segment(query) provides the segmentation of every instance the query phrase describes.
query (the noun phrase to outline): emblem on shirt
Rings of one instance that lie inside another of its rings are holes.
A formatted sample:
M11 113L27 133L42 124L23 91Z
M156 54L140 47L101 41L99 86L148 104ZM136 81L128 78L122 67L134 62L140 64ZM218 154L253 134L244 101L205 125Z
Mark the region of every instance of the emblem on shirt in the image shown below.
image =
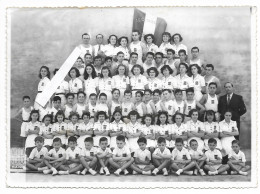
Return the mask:
M49 128L48 131L51 132L51 128Z
M106 130L107 126L105 125L103 125L103 129Z
M150 133L153 134L153 129L150 129Z
M198 132L202 131L201 130L200 126L199 128L198 126Z
M171 85L171 82L168 82L168 85Z
M214 100L211 100L211 104L214 104Z
M60 89L60 87L59 85L57 89Z
M45 158L44 157L41 153L40 158L41 159Z
M44 83L42 82L41 86L44 86Z
M214 155L214 159L218 160L216 159L218 159L218 155Z
M191 110L191 106L188 106L188 110Z
M137 52L137 48L134 48L134 52Z
M236 131L235 130L234 126L233 128L232 126L232 132Z
M127 108L124 108L124 112L127 112Z
M76 153L75 158L78 158L79 156L79 154L77 154Z
M185 81L184 80L183 85L187 85L187 82Z
M62 130L64 130L64 126L62 126Z
M90 156L94 156L94 152L90 152Z
M157 87L157 84L155 82L154 87Z
M169 135L169 132L167 131L165 131L165 135Z
M108 81L108 85L111 85L111 81Z
M168 110L171 110L172 108L173 107L169 105L168 108Z
M123 131L123 127L120 127L120 131Z
M122 156L125 157L128 155L125 153L124 152Z
M138 83L141 83L141 79L138 79Z
M37 130L37 126L34 126L34 130Z
M126 82L126 79L124 77L123 82Z
M196 80L195 85L198 85L198 81L197 82Z
M182 159L185 160L187 160L187 156L185 155L183 155Z
M78 130L78 126L76 126L76 130Z
M74 87L77 87L77 83L76 84L75 82Z
M62 156L62 154L57 155L59 156L60 159Z

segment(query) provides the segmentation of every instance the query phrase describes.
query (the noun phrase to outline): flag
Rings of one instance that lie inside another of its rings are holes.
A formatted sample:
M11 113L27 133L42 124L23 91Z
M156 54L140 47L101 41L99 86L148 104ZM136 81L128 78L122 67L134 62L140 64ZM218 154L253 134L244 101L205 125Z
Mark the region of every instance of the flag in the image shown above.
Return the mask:
M62 65L55 75L51 80L46 86L40 95L39 94L35 101L40 105L43 107L45 106L51 97L62 82L77 59L80 56L81 52L81 51L77 46L70 55Z
M162 18L157 17L149 13L142 12L141 10L135 8L134 10L133 27L132 29L135 30L139 30L141 34L142 32L142 37L147 34L153 34L155 38L155 39L154 43L159 46L161 46L160 45L162 41L162 33L165 32L167 25L166 21Z

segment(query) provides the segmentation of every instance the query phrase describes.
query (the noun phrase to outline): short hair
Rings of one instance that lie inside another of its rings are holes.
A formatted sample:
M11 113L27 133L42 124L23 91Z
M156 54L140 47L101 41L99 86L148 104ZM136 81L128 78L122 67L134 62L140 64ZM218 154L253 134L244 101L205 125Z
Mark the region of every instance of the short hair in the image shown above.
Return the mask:
M231 109L229 109L225 111L224 114L224 116L227 112L231 113L231 117L233 114Z
M107 119L107 115L105 111L98 111L97 114L97 118L101 115L105 116L105 119Z
M86 137L84 141L84 142L88 142L92 144L93 144L94 140L93 142L93 137Z
M147 40L146 39L150 36L152 39L152 43L154 43L155 39L154 35L152 34L146 34L144 37L145 42L147 43Z
M166 35L169 37L169 43L171 40L171 34L168 32L164 32L163 34L162 32L162 38L165 34Z
M50 118L50 121L52 124L53 116L52 114L47 114L43 117L42 121L43 123L46 118Z
M174 91L174 95L178 94L176 93L181 93L182 95L182 90L181 89L177 89Z
M159 137L157 141L158 144L162 143L166 143L166 142L165 138L161 137Z
M94 57L94 61L97 59L101 59L102 61L102 57L99 55L98 55Z
M199 49L196 45L195 47L193 47L192 46L191 51L197 49L199 53Z
M90 117L90 112L84 111L83 110L82 116L82 120L84 116L86 116Z
M120 44L122 39L125 39L128 45L129 39L128 41L128 37L124 36L120 37L118 40L118 44L120 45L122 44Z
M93 96L95 96L97 99L97 94L95 93L91 93L89 96L89 98Z
M186 51L187 50L181 49L178 51L178 55L180 55L180 53L184 53L186 55L187 54Z
M133 52L130 54L130 58L131 57L134 55L138 56L139 55L135 52Z
M56 74L59 69L60 68L55 68L53 72L54 76Z
M214 68L213 64L207 64L206 67L212 68L213 71L214 69Z
M63 122L65 118L64 112L61 110L60 110L56 113L55 118L55 122L58 122L57 117L61 115L62 117L63 115Z
M152 91L149 89L145 89L144 91L144 95L146 92L150 92L148 93L152 95Z
M196 139L191 139L189 143L190 146L193 142L197 142L198 143Z
M29 117L29 121L33 121L32 120L31 116L32 118L32 114L37 113L38 114L38 118L37 121L39 121L39 110L37 110L33 109L31 112Z
M134 110L133 110L129 112L128 116L129 120L131 115L135 115L137 118L138 119L140 117L138 112Z
M85 95L83 96L86 97L86 93L82 91L80 91L77 93L77 97L81 94Z
M76 67L73 67L69 70L68 75L70 77L71 77L70 72L73 70L75 70L76 74L76 77L79 77L80 76L80 72L79 71Z
M61 101L61 97L59 96L54 96L53 98L53 102Z
M192 69L191 71L192 67L196 66L195 67L197 68L198 72L198 74L201 74L202 71L200 66L197 64L192 64L189 66L189 70L192 75Z
M102 92L99 96L99 99L103 96L107 98L107 94L103 93Z
M181 138L176 138L175 143L175 144L178 143L182 143L183 145L183 139Z
M199 111L196 109L191 109L189 112L189 117L191 117L191 115L195 112L197 112L199 117Z
M23 100L28 99L30 100L30 97L28 96L23 96L22 100L23 98Z
M213 117L213 121L217 121L216 120L215 112L212 110L207 110L205 113L205 121L208 121L207 117L208 115L212 115Z
M175 53L176 52L172 49L167 49L167 53L170 52L174 55Z
M47 73L46 78L47 76L50 80L50 71L48 67L46 66L41 66L40 70L39 71L39 78L42 79L41 73L40 73L43 68L46 69Z
M111 92L112 94L116 91L118 91L120 96L120 91L118 88L113 88Z
M153 91L153 95L156 93L158 93L160 96L162 92L158 89L156 89Z
M121 141L125 142L125 136L122 135L118 135L116 138L117 141Z
M109 36L109 37L107 41L109 45L110 43L111 36L112 38L114 36L116 39L116 44L118 41L118 37L115 35L113 34Z
M109 59L110 60L112 61L112 57L107 56L106 58L105 56L105 61L106 63Z
M141 143L147 144L147 139L144 137L140 137L137 141L138 144Z
M147 73L149 76L150 72L151 71L153 70L155 72L155 76L156 78L159 74L159 73L156 67L151 67L147 69Z
M179 116L177 115L181 116L182 120L183 123L184 119L184 115L181 113L177 112L173 115L172 120L175 124L175 120L176 116Z
M35 136L34 142L37 142L38 141L42 143L44 142L44 138L41 136L37 136L36 138Z
M169 65L165 65L161 68L161 72L163 75L163 71L167 69L168 69L169 73L172 74L173 72L173 71Z
M160 55L163 59L163 53L161 52L157 52L156 51L155 56L158 55Z
M132 94L131 90L125 90L124 92L124 96L126 94L131 94L132 96Z
M210 82L208 86L213 85L215 85L217 89L217 85L215 82Z
M101 78L103 78L104 77L102 71L104 70L108 70L108 77L111 77L111 73L109 68L107 66L103 66L101 70L100 77Z
M236 144L239 146L240 146L240 144L239 140L233 140L231 143L231 145Z
M165 115L166 117L166 121L165 122L167 125L168 121L168 112L164 111L160 111L158 112L158 116L157 123L155 124L160 125L161 123L160 119L159 119L161 115Z
M87 33L83 33L82 36L82 40L84 35L88 35L89 37L91 36Z
M120 52L117 52L117 56L121 54L125 55L124 54L122 51L118 51Z
M75 98L75 95L72 93L67 93L65 97L66 97L66 100L69 96L73 96L71 97Z
M96 78L97 76L96 71L93 65L89 64L85 66L84 74L84 78L86 81L89 77L89 74L87 72L87 67L91 67L92 70L91 75L92 79Z
M174 41L174 36L179 36L180 42L183 40L182 36L178 33L174 33L176 34L172 35L172 41Z
M144 93L142 91L138 90L137 92L136 90L135 96L137 96L137 94L140 94L142 98L144 95Z
M147 114L143 116L142 120L142 124L145 124L145 120L147 117L151 118L151 125L155 124L154 123L154 118L152 114Z
M105 137L101 137L99 140L99 144L100 143L104 141L108 141L109 140Z
M154 53L152 52L147 52L146 54L146 58L148 55L152 55L154 59Z
M140 74L143 74L144 72L144 70L142 66L137 64L133 66L131 70L131 71L134 76L134 68L139 68L140 70Z
M84 56L85 59L87 55L88 56L89 55L92 59L92 55L90 53L86 53Z
M135 29L132 31L132 33L137 32L139 36L141 34L139 30Z
M96 37L96 39L99 35L103 37L101 38L105 37L101 34L97 34Z
M53 143L58 142L62 143L60 138L58 137L57 137L53 139Z
M217 143L216 139L212 138L211 137L208 141L208 145L210 143L218 144Z
M232 88L233 86L234 85L230 82L226 82L224 85L225 88L227 83L228 85L228 83L231 84Z
M186 94L190 92L194 93L194 89L195 88L191 87L186 90Z
M77 143L75 142L77 142L77 138L73 136L70 136L68 139L68 143L71 142Z

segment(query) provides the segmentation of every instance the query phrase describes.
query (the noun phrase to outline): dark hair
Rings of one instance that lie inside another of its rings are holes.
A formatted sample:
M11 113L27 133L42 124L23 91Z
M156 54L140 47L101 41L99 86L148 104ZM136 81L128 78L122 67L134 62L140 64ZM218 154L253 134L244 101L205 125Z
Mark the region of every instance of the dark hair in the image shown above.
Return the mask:
M151 125L155 124L154 123L154 116L153 118L152 114L147 114L143 116L142 120L142 124L145 124L145 121L146 117L152 118L151 119Z
M97 94L95 93L91 93L89 96L89 98L93 96L95 96L97 99Z
M225 111L224 114L224 116L227 112L231 113L231 117L233 114L231 109L229 109Z
M63 122L65 118L64 112L61 110L60 110L56 113L55 118L55 122L58 122L57 117L60 115L64 116L63 117Z
M159 126L161 123L160 119L159 119L161 115L165 115L166 117L165 125L166 124L168 124L168 113L165 111L159 111L158 114L157 125Z
M47 114L43 117L42 121L43 123L46 118L50 118L50 123L52 123L53 119L53 115L51 114Z
M138 56L139 55L135 52L131 52L130 57L132 57L134 55Z
M37 113L38 115L37 121L39 121L39 110L37 110L33 109L30 113L29 120L27 121L32 121L32 120L31 116L32 118L32 114Z
M196 139L191 139L189 143L190 145L194 142L197 142L198 143Z
M88 35L89 37L91 36L87 33L83 33L82 35L82 39L84 35Z
M73 70L75 70L76 74L76 77L79 77L80 76L80 72L79 71L76 67L73 67L69 70L68 75L70 77L71 77L70 72Z
M55 68L53 72L53 73L55 76L56 72L60 69L56 68Z
M214 70L214 66L211 64L207 64L206 67L212 68L212 70Z
M117 68L115 73L116 73L117 76L119 73L118 69L121 67L124 67L125 70L124 75L127 76L127 73L126 66L122 64L119 64Z
M140 117L138 112L134 110L133 110L129 112L128 116L129 120L131 115L135 115L137 118L138 119Z
M199 111L196 109L191 109L189 112L189 117L191 117L191 115L195 112L197 112L199 117Z
M174 55L175 55L175 51L172 49L167 49L167 53L170 52Z
M162 143L166 143L166 142L165 138L161 137L159 137L157 141L158 144Z
M142 91L138 90L137 92L136 90L135 96L137 96L137 94L140 94L142 98L144 95L144 93Z
M124 93L124 95L128 93L130 93L132 96L132 94L131 90L125 90Z
M208 121L207 116L209 115L213 115L213 121L217 121L216 120L215 112L212 110L207 110L205 114L205 121Z
M175 119L177 115L181 116L182 120L183 123L184 119L184 115L181 113L177 112L173 115L172 120L175 124Z
M162 32L162 38L165 34L166 35L169 37L169 43L171 40L171 34L168 32L164 32L163 34Z
M152 96L152 91L149 89L145 89L143 93L146 94L144 93L149 92Z
M158 89L156 89L153 91L153 95L156 93L158 93L160 96L162 92Z
M70 112L69 119L70 119L74 116L75 116L79 119L80 118L78 113L76 112Z
M80 59L82 63L84 63L83 59L80 57L78 57L77 60ZM59 69L58 68L58 70L59 70Z
M98 55L94 57L94 61L97 59L101 59L102 61L102 57L99 55Z
M227 83L231 84L232 88L233 86L234 85L230 82L226 82L224 85L225 88L226 84L229 84Z
M143 67L137 64L133 66L131 70L131 71L134 76L134 68L139 68L140 70L140 74L143 74L144 72L144 71Z
M114 117L116 113L120 113L121 117L120 121L122 118L122 116L121 109L116 108L112 114L111 122L113 122L115 120Z
M107 66L103 66L101 70L100 77L100 78L104 78L102 71L104 70L108 70L108 77L111 77L111 73L108 67Z
M98 111L97 113L97 117L98 119L100 115L106 116L105 117L105 119L107 119L107 115L105 111Z
M112 57L107 56L106 58L105 56L105 61L106 63L109 59L110 60L112 61Z
M239 140L233 140L231 143L231 145L236 144L239 146L240 146L240 144Z
M118 45L121 45L121 41L122 39L126 39L128 45L129 39L128 41L128 37L124 36L123 36L119 38L118 41Z
M182 95L182 90L181 89L177 89L174 91L174 95L178 94L176 93L181 93Z
M116 45L118 41L118 37L115 35L113 34L109 36L108 40L107 41L109 45L110 43L111 36L112 38L113 36L117 39L116 40L115 46Z
M208 141L208 145L210 143L218 144L217 143L216 139L212 138L211 137Z
M192 47L191 50L191 51L197 49L199 53L199 48L195 46L196 47Z
M215 85L217 89L217 85L215 82L210 82L208 86L213 85Z
M186 56L186 50L182 49L181 48L178 52L178 55L180 55L180 53L184 53Z
M183 65L186 69L186 73L189 69L189 68L187 64L185 63L180 63L179 66L178 70L179 69L180 71L180 66Z
M53 102L60 101L61 101L61 98L58 96L54 96L53 98Z
M68 139L68 143L71 142L77 142L77 138L73 136L70 136Z
M80 92L77 92L77 96L78 98L79 94L83 94L84 96L85 97L86 97L86 93L82 91L78 91Z
M62 143L60 138L58 137L57 137L53 139L53 143L58 142Z
M117 56L121 54L125 55L124 54L122 51L118 51L120 52L117 52Z
M141 35L140 31L136 29L135 28L132 32L132 33L137 32L139 36L140 35Z
M145 42L147 43L147 40L146 39L150 36L152 39L152 43L154 43L155 39L154 35L152 34L146 34L144 37Z
M97 40L97 36L101 35L103 39L104 36L101 34L97 34L96 37Z
M189 67L190 74L192 75L192 69L191 71L192 67L196 66L195 67L197 68L198 72L198 74L201 74L201 66L200 68L198 64L191 64Z
M160 70L163 75L163 72L165 69L169 69L168 70L171 75L173 72L173 71L169 65L166 65L162 66L161 70Z
M175 144L178 143L182 143L183 145L183 139L181 138L176 138L175 143Z
M189 91L190 92L194 93L194 88L190 87L192 88L188 88L186 91L186 95Z
M44 142L44 138L41 136L37 136L36 138L35 136L34 142L37 142L38 141L42 143Z
M137 141L138 144L141 143L147 144L147 139L144 137L140 137Z
M23 100L28 99L30 100L30 97L28 96L23 96L22 100L23 98Z
M155 55L156 58L156 55L160 55L163 59L163 53L161 52L156 52Z
M87 72L87 67L91 67L92 69L91 75L92 79L96 78L97 76L94 66L90 64L86 65L86 66L84 70L84 78L86 81L89 77L88 73Z
M108 142L107 141L109 140L105 137L101 137L99 140L99 144L100 143L104 141Z
M107 98L107 94L103 93L100 93L99 95L99 99L103 96Z
M159 73L156 67L151 67L147 69L147 73L150 77L149 73L150 75L150 71L152 71L152 69L155 73L155 77L156 77L160 74Z
M67 93L65 97L66 97L66 100L69 96L73 96L74 99L75 97L73 93Z
M152 52L147 52L146 54L146 58L148 55L152 55L154 59L154 53Z
M112 94L116 91L118 91L120 96L120 91L118 88L113 88L111 92Z
M84 141L84 142L88 142L92 144L93 144L93 137L86 137Z
M47 76L50 80L50 72L48 67L46 66L41 66L40 70L39 71L39 78L42 79L41 73L40 73L43 68L46 69L47 73L46 78Z
M117 141L121 141L125 142L125 137L122 135L118 135L116 138Z
M179 36L180 42L183 40L182 36L178 33L174 33L176 34L172 35L172 40L174 43L174 36Z
M86 53L84 56L84 60L88 54L92 59L92 55L90 53Z
M82 120L84 116L86 116L90 117L90 112L84 111L83 110L82 116Z

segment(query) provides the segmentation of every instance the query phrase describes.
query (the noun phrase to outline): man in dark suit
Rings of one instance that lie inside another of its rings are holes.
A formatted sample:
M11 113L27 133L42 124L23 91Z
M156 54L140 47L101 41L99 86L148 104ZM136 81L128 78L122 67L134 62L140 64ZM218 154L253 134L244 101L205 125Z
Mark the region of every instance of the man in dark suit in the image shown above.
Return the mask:
M222 96L219 98L218 107L218 111L221 115L221 120L225 119L224 118L224 115L227 110L230 110L232 113L232 120L237 122L237 126L240 133L240 116L241 116L247 112L242 96L238 95L233 93L233 84L229 82L227 82L224 86L227 94ZM239 135L234 138L239 139Z

